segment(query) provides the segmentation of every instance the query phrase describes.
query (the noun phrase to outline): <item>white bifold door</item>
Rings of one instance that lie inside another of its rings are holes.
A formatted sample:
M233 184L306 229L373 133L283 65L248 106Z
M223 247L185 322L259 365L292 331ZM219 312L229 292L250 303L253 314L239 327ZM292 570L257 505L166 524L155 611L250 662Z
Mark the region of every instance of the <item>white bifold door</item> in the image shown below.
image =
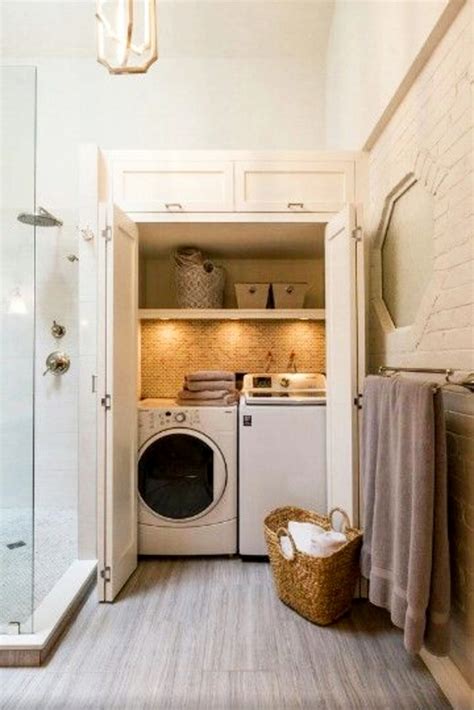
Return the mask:
M360 524L361 508L359 473L359 425L363 379L365 375L365 302L363 237L361 227L357 224L356 210L353 205L348 205L327 224L325 238L326 310L327 425L327 448L328 508L341 507L347 512L355 525Z
M137 565L137 436L137 386L136 382L137 362L138 232L136 225L119 209L112 205L100 206L99 267L99 365L98 388L99 399L98 430L98 516L99 600L112 602Z

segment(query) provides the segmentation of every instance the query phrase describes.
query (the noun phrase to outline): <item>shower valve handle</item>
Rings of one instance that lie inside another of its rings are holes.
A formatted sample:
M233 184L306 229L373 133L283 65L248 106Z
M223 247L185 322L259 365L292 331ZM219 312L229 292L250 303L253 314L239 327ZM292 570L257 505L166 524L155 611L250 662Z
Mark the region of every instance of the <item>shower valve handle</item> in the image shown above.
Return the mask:
M43 376L50 373L56 376L62 375L68 371L70 367L70 360L69 356L65 353L61 351L54 351L49 354L46 360L46 369L43 374Z

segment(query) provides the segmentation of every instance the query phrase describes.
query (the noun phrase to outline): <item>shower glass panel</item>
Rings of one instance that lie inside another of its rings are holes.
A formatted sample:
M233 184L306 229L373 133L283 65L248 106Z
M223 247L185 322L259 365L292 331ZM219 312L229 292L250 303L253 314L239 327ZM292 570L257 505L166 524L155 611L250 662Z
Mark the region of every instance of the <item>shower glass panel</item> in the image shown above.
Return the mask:
M0 67L0 336L0 633L31 633L33 629L34 569L34 471L35 259L36 227L18 222L19 212L35 212L36 70L32 67L13 67Z

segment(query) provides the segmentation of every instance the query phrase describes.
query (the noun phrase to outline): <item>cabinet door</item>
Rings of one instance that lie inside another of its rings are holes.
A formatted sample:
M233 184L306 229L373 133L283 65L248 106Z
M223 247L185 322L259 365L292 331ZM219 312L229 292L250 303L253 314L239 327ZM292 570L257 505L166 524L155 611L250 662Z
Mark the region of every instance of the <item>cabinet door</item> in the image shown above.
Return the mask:
M98 518L99 600L112 602L137 566L137 487L136 464L137 457L136 370L136 337L138 280L138 231L136 225L118 208L110 206L108 210L101 208L101 221L108 238L99 240L99 385L100 397L98 419L99 424L98 433Z
M171 213L192 212L220 212L233 210L233 165L231 161L116 161L113 167L113 188L114 202L126 212L167 212Z
M327 381L327 461L328 483L328 509L338 506L346 510L354 524L360 524L359 475L359 426L360 400L365 372L365 342L364 333L365 311L364 264L362 229L357 226L355 206L349 204L327 224L325 240L326 284L326 359Z
M286 161L248 162L235 162L235 182L236 210L246 212L321 212L334 213L340 211L346 203L354 200L354 166L353 162L336 161L332 162Z

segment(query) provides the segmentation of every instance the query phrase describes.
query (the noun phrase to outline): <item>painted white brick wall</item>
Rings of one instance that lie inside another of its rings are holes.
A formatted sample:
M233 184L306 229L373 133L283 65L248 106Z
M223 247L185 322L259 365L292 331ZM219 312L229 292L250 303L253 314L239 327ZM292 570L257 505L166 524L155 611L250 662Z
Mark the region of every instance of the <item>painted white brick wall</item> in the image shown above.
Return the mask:
M375 238L386 196L405 175L412 171L435 191L434 269L438 277L437 290L415 346L408 338L405 347L392 348L373 307L370 314L370 360L372 369L383 363L404 366L451 367L474 372L474 262L473 83L473 31L474 23L473 0L468 0L369 155L369 232ZM452 591L453 639L451 657L470 684L474 685L474 551L472 543L474 531L474 394L447 391L445 397L449 460L449 506L453 586ZM371 277L371 301L375 299L376 268L373 259Z

